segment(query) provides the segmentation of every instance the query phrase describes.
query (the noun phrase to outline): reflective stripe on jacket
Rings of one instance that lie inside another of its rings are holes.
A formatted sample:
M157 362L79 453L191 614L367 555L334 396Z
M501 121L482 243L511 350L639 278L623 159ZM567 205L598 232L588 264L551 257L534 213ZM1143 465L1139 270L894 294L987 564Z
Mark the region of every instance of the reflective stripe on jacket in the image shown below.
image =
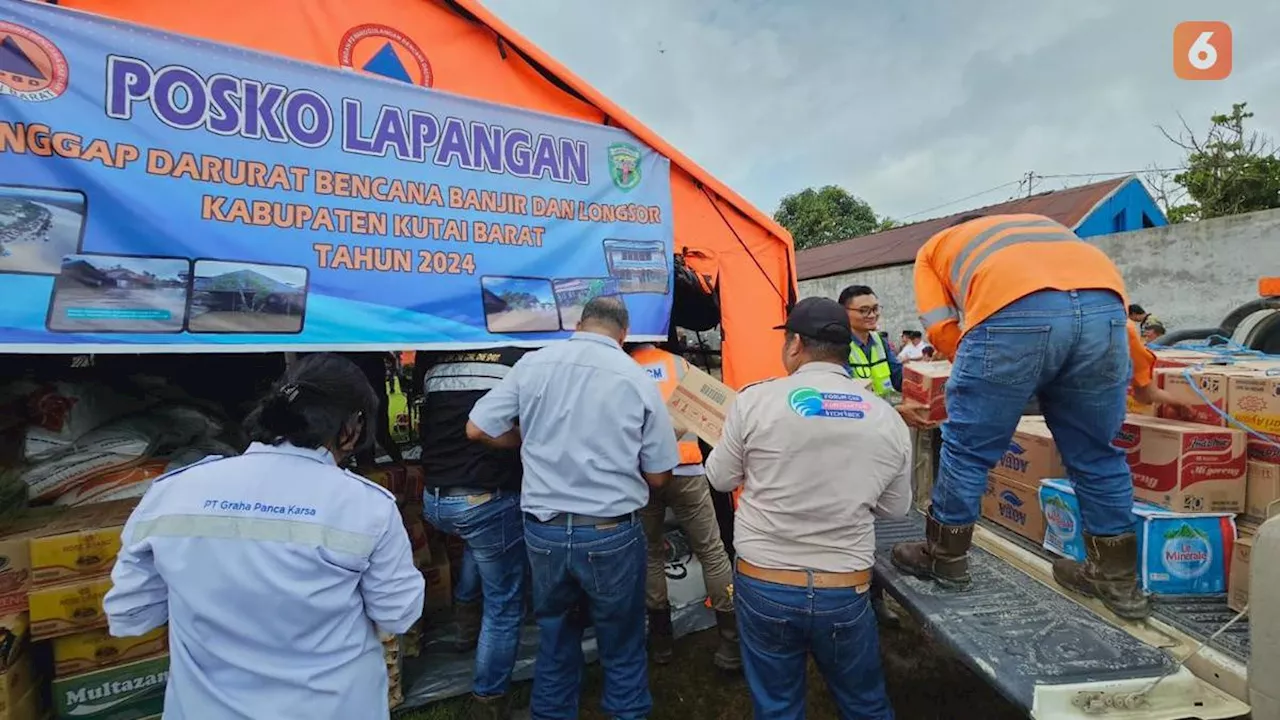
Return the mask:
M891 366L888 359L888 353L882 336L877 332L872 332L870 336L871 358L867 357L859 344L855 341L850 343L849 365L853 377L871 381L870 386L877 396L886 397L893 391Z
M643 367L652 379L657 383L664 402L668 400L687 372L688 362L683 358L652 346L643 346L631 352L632 358ZM703 459L697 436L691 432L684 432L677 441L681 465L693 465L702 463Z
M989 215L944 230L934 235L918 252L914 270L914 283L920 321L937 352L952 360L964 334L1010 303L1040 290L1070 290L1097 289L1114 291L1125 305L1129 304L1122 275L1108 256L1092 244L1083 241L1065 226L1045 216L1032 214ZM1154 359L1130 325L1130 353L1135 365L1134 381L1139 387L1149 383Z

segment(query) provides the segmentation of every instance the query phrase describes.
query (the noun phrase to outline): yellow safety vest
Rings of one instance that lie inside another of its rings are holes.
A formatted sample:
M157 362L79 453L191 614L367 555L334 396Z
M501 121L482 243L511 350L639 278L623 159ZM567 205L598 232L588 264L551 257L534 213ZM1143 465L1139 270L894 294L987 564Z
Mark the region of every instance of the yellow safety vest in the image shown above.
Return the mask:
M870 386L878 397L885 397L893 392L891 369L883 339L878 332L872 331L871 336L871 355L869 359L856 341L850 343L849 363L853 377L871 381Z
M388 415L391 437L398 444L406 444L413 441L413 428L411 420L409 403L407 395L401 390L398 376L387 380Z
M643 367L657 383L664 402L668 400L685 375L688 367L686 360L673 354L654 347L641 347L631 353L632 358ZM704 462L696 434L687 431L678 440L680 465L695 465Z

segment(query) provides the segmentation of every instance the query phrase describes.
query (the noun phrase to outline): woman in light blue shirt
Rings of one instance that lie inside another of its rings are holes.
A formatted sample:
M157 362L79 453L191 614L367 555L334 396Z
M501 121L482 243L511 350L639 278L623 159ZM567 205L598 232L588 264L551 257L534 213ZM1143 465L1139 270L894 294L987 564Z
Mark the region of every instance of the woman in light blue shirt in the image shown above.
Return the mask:
M285 373L245 422L253 442L243 456L207 460L156 480L127 523L104 606L113 636L137 636L169 623L170 669L163 717L167 720L299 720L388 718L388 678L377 630L403 634L423 612L424 577L413 565L409 541L392 494L341 467L346 459L370 444L377 397L362 373L351 361L328 353L303 357Z

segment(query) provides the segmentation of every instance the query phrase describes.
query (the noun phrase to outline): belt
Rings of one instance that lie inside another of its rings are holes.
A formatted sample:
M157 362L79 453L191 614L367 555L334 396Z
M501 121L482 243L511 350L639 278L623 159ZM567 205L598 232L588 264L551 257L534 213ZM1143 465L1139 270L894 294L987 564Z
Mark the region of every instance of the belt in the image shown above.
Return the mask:
M872 579L872 573L870 569L842 573L822 572L803 570L784 570L760 568L740 558L736 562L736 569L743 576L770 583L797 587L832 588L854 588L859 594L868 590Z
M635 513L611 517L586 515L569 513L559 513L547 520L543 520L531 514L526 515L530 519L538 524L571 527L596 527L601 529L627 522L632 522L635 518Z
M487 500L492 496L498 495L500 491L482 488L462 486L450 486L452 487L432 488L426 488L427 494L442 497L474 497L485 496L483 500Z

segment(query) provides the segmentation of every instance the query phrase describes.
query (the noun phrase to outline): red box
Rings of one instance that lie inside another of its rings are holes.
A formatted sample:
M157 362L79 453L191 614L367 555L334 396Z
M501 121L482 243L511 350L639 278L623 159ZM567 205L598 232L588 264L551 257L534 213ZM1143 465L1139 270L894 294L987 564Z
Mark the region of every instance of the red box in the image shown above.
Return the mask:
M903 375L902 392L906 401L929 408L927 419L931 421L940 421L946 419L945 398L945 386L951 370L951 363L946 361L912 362L903 366Z
M1240 512L1244 511L1247 467L1244 432L1238 430L1130 414L1113 443L1126 453L1137 498L1175 511L1186 512Z

